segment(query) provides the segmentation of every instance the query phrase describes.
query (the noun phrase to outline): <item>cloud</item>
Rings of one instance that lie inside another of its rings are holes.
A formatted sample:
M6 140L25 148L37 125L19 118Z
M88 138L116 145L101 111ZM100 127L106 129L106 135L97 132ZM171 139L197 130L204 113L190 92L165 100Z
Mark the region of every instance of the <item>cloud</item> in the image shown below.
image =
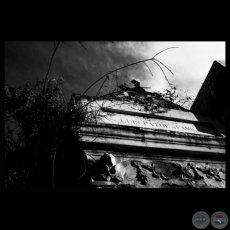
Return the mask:
M82 47L79 42L68 42L67 40L66 45L61 42L54 57L50 71L49 77L63 77L66 82L66 87L77 93L82 93L92 84L98 79L107 73L128 64L142 60L151 58L160 51L170 47L180 47L176 49L170 49L159 54L156 58L168 67L175 74L172 74L164 67L160 64L170 82L182 90L188 90L196 96L214 60L225 60L225 42L112 42L81 42L87 49L87 50ZM27 79L35 82L36 78L44 78L48 69L49 63L54 50L54 42L5 42L5 85L24 85ZM159 91L169 86L160 68L154 62L146 62L151 70L153 77L148 68L142 63L117 71L118 80L119 84L126 84L133 87L130 81L135 79L141 82L141 86L151 87L150 91ZM87 92L87 95L95 95L104 80L103 79L94 86ZM101 90L106 93L106 87ZM67 90L65 95L69 94Z

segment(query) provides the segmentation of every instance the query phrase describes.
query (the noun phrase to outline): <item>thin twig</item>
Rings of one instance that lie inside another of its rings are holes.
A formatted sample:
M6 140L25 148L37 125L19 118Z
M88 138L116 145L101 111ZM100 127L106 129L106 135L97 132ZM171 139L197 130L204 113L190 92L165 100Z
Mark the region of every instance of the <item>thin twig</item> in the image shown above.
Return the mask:
M96 95L96 100L99 95L102 88L104 84L107 79L106 77L105 80L103 82Z
M98 135L90 142L94 142L97 138L98 136L99 138L99 133Z
M26 184L28 179L29 173L31 169L29 167L27 174L24 184L24 189L26 186Z
M52 179L53 189L54 187L54 166L56 154L57 150L56 150L53 157L52 171Z
M152 58L143 60L129 64L125 65L126 66L121 67L109 72L109 73L106 74L101 77L88 87L84 92L78 99L78 101L82 98L83 94L84 96L86 92L94 85L103 78L111 74L112 73L122 69L126 68L130 66L135 65L139 63L145 62L150 60L155 62L160 68L163 71L161 67L154 61L154 57L161 53L162 52L163 52L169 49L176 48L180 48L178 47L171 47L169 48L168 48L158 53ZM168 78L165 75L166 79ZM171 84L168 81L169 85Z
M77 179L79 180L85 175L87 168L86 162L87 160L86 154L83 150L84 154L84 165L85 163L84 173Z
M97 100L95 100L96 103L99 107L100 108L102 107L98 104Z
M174 75L172 71L166 66L161 62L158 60L154 58L154 60L159 62L160 63L166 68Z
M148 65L144 62L143 62L148 68L152 76L153 76L153 75Z
M80 44L88 51L84 45L79 41Z
M109 73L106 74L101 77L88 87L84 92L79 98L78 100L80 100L85 93L94 85L103 78L111 74L112 73L122 69L136 64L139 63L150 60L153 60L151 59L147 59L145 60L140 61L133 63L129 64L114 70L109 72Z
M171 47L166 49L161 51L154 56L153 56L152 60L153 59L159 54L169 49L176 48L180 48L178 47Z
M52 55L49 66L46 76L44 81L42 95L43 96L45 88L47 78L50 70L53 58L56 51L60 43L60 41L59 41Z
M107 93L109 94L101 95L101 96L97 98L97 100L102 98L102 99L107 96L110 95L114 95L119 93L120 92L122 91L116 91L118 92ZM91 103L95 101L95 100L96 99L92 100L87 103L80 108L81 109L82 109L87 106Z
M88 154L86 155L94 159L95 163L96 161L96 159L90 155Z
M152 60L153 62L157 64L162 71L165 77L165 78L167 81L170 87L171 88L172 88L171 85L168 80L162 68L161 67L156 61Z

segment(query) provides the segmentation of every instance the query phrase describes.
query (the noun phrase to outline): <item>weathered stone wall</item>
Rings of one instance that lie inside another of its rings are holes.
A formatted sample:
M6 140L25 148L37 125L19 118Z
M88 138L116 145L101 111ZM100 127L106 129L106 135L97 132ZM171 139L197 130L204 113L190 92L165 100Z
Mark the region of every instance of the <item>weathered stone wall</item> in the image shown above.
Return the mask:
M225 127L218 121L212 118L193 113L182 108L176 107L165 100L160 101L156 98L147 98L139 96L136 98L127 99L123 97L107 100L97 100L97 102L92 102L88 108L90 110L99 111L99 115L96 123L85 123L76 134L80 135L80 141L88 156L89 166L86 173L86 180L87 186L95 188L225 188ZM101 107L106 108L101 110Z
M176 159L161 160L157 159L155 160L139 159L132 157L127 158L123 157L115 157L117 152L107 152L106 155L110 155L113 159L108 167L110 173L96 170L91 172L90 178L89 187L98 188L225 188L225 166L224 162L213 162L209 163L190 160L183 161ZM95 162L100 162L101 155L106 152L100 151L87 151L89 161L92 161L92 155L95 160L93 164L98 164Z
M97 161L92 163L92 174L88 173L88 186L95 188L225 188L225 136L206 135L184 132L178 132L170 130L154 129L111 124L111 122L106 124L87 124L81 128L81 135L80 140L84 149L87 153L89 161L94 157ZM100 157L107 152L113 154L115 158L111 166L100 164Z
M191 108L191 111L204 114L205 115L209 115L225 122L226 116L226 98L227 98L226 94L228 93L227 88L227 78L226 69L225 65L223 65L216 61L214 61L199 91Z
M184 155L184 157L188 156L192 154L201 155L203 154L207 156L206 158L211 157L217 155L217 157L224 157L225 151L225 141L223 137L211 136L207 136L188 133L177 132L168 130L156 130L146 129L138 127L122 126L118 125L96 124L88 124L81 128L81 134L80 141L89 149L106 149L110 150L115 149L131 150L136 149L144 150L146 152L158 152L162 151L167 152L175 152L180 153Z

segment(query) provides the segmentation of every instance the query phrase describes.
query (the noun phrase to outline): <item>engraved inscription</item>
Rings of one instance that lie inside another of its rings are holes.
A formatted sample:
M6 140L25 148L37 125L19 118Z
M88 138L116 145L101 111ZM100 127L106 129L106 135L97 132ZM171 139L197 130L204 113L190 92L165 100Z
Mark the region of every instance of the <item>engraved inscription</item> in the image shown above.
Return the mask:
M198 126L193 124L189 123L180 122L164 120L160 119L152 118L148 118L130 115L118 114L111 116L112 120L111 118L113 124L126 125L130 126L146 128L163 130L176 131L180 132L191 133L209 135L215 135L211 129L206 127L207 128L203 127L201 130L199 124ZM108 123L108 120L104 120L105 123ZM198 131L197 126L199 129Z
M169 123L171 122L165 123L168 121L163 121L159 122L155 121L150 121L139 118L138 120L134 119L127 119L129 118L123 119L125 118L120 117L119 122L121 124L130 125L134 125L144 127L159 129L163 129L183 131L188 131L197 132L197 130L194 125L194 127L193 128L193 124L184 124L182 125L176 124L173 122Z

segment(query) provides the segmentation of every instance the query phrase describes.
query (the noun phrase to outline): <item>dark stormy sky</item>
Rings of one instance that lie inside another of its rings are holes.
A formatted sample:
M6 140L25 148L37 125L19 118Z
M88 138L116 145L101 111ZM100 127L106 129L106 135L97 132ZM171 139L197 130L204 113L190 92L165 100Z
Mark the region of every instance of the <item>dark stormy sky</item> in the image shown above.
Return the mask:
M63 88L67 100L69 100L70 94L69 90L76 93L82 93L97 79L110 71L130 63L146 59L151 58L157 53L170 47L178 47L180 48L170 49L158 55L156 58L168 67L174 74L172 74L161 65L169 81L183 91L188 90L191 95L196 96L214 60L221 60L225 61L225 42L82 42L86 49L78 42L63 41L67 44L60 43L54 57L49 75L49 77L57 78L62 77L66 83ZM54 50L54 41L42 42L11 42L5 42L5 85L9 86L13 85L15 86L24 85L28 80L34 83L37 78L45 78L51 57ZM169 86L163 74L157 65L150 61L146 63L148 64L153 74L153 77L148 69L144 64L140 64L126 68L117 72L118 80L119 84L125 83L129 86L134 87L130 82L133 78L141 82L141 86L152 88L147 91L161 91ZM97 91L103 81L101 81L85 94L89 95L94 95ZM108 88L103 87L103 91L107 92Z

